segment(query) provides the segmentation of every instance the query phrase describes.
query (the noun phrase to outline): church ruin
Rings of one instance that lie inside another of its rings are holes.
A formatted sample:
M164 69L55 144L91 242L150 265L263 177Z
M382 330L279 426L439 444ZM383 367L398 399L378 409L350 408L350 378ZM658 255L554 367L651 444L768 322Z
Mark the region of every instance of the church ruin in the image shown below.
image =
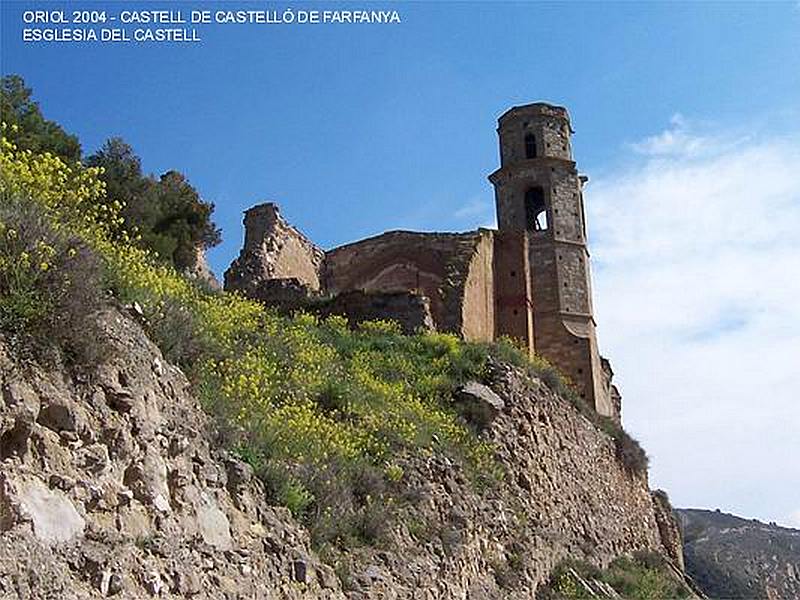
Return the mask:
M324 252L281 217L275 203L262 204L245 211L245 243L240 255L225 273L225 290L237 290L263 302L289 309L312 307L325 314L342 314L352 321L380 318L396 319L408 333L421 327L455 333L467 340L490 341L505 335L516 339L531 352L544 357L572 380L580 396L600 414L620 419L620 396L611 382L611 366L598 352L592 304L589 257L582 190L587 178L579 174L572 157L570 120L566 109L541 102L512 108L499 117L500 168L488 177L495 189L498 230L484 229L463 233L430 233L391 231Z

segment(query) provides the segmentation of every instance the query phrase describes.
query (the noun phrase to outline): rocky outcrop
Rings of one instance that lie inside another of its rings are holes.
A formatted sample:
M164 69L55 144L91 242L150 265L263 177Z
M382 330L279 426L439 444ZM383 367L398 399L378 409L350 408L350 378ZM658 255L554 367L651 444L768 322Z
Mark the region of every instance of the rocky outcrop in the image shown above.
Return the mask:
M687 573L707 595L713 598L764 598L772 600L800 597L800 530L777 526L716 511L693 509L677 509L677 513L684 536L684 555Z
M292 518L286 509L267 506L261 486L248 466L217 448L210 423L189 393L187 380L177 368L168 365L133 320L111 309L98 317L111 343L110 360L88 373L69 377L65 370L18 364L0 341L0 439L3 443L0 470L0 598L180 597L185 598L343 598L338 579L310 550L308 534Z
M674 514L667 494L662 490L656 490L651 493L654 505L656 521L659 531L667 556L670 560L680 571L684 571L683 547L682 546L683 541L679 524Z
M483 435L495 445L502 478L480 491L470 480L472 475L444 457L408 457L402 464L405 473L402 486L409 506L385 549L356 551L347 560L352 598L530 599L560 561L569 558L605 567L616 557L649 550L669 558L645 476L630 472L617 460L613 441L539 381L528 379L517 370L496 364L489 382L491 391L470 389L471 402L491 406L491 417ZM499 405L492 394L503 400Z
M456 391L455 398L455 403L459 410L467 419L481 430L486 428L505 408L505 403L492 389L485 385L474 381L468 382Z

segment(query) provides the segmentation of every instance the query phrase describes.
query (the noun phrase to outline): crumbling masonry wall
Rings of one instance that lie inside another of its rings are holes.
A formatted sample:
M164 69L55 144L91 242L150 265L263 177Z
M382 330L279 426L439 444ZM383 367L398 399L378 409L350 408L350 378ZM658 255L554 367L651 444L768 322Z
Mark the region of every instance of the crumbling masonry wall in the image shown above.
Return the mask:
M319 291L321 287L320 274L325 253L298 230L287 223L280 214L277 206L273 203L265 203L253 207L246 211L244 219L245 241L239 257L234 261L224 275L225 289L239 291L249 297L259 298L264 293L259 291L267 281L279 279L293 279L312 291Z
M493 251L493 233L487 229L465 233L422 233L403 231L393 231L334 249L326 254L324 266L324 289L334 295L353 290L362 290L368 292L386 292L413 291L428 298L435 329L456 333L470 340L492 340L494 336L494 294L492 273Z
M435 330L435 324L431 315L429 299L425 296L404 291L390 292L367 292L356 290L342 293L321 304L314 311L322 316L333 315L345 316L351 326L366 321L378 320L390 318L399 324L402 331L408 335L423 331Z
M460 333L466 340L485 341L493 341L495 336L495 316L494 255L495 232L481 228L478 232L478 237L471 254L467 258L467 266L466 277L463 281L463 286L461 308L461 329ZM452 278L457 274L451 273Z
M325 253L281 217L276 204L266 202L245 212L245 244L239 256L225 273L225 289L239 291L247 296L288 311L303 309L322 315L337 314L345 316L352 323L374 319L394 319L409 333L421 328L457 333L466 339L490 341L494 338L493 230L481 230L465 233L423 233L395 231L339 247Z

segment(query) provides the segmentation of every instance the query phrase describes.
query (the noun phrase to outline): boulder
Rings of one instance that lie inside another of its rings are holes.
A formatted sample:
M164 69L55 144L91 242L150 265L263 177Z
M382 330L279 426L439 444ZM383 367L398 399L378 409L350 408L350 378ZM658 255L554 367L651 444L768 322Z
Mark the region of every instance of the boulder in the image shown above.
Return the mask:
M471 381L462 386L455 394L455 404L461 414L471 423L479 429L485 429L505 408L505 403L494 391L487 386L477 382Z

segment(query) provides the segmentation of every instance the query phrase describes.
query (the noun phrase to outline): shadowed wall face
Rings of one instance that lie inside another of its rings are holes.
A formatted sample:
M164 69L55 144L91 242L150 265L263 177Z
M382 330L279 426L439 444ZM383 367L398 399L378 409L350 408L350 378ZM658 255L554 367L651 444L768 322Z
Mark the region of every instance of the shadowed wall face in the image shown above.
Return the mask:
M533 353L535 349L534 340L533 304L531 293L531 277L528 256L528 239L523 231L508 230L495 234L494 257L495 316L496 335L513 337L524 343L529 353Z

